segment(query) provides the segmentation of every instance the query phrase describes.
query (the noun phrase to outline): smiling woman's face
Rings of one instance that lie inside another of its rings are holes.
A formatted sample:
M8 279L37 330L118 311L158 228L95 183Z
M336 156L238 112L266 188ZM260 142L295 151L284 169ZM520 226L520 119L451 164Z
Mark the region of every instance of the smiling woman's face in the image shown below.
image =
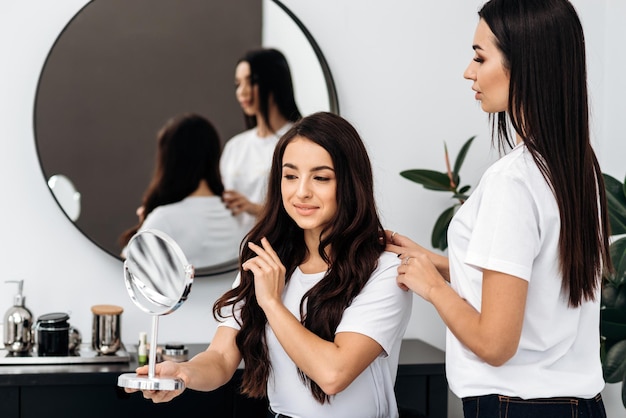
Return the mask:
M506 111L508 107L510 77L509 72L505 67L502 53L496 45L495 41L495 37L487 24L481 19L478 24L475 34L473 44L475 55L464 73L464 78L473 81L472 89L476 92L475 99L481 102L481 107L485 112L496 113Z
M281 189L283 204L287 213L297 224L302 230L315 232L317 236L333 217L337 210L337 202L336 195L337 185L333 162L329 153L322 147L303 137L296 137L286 146L282 162L282 172Z

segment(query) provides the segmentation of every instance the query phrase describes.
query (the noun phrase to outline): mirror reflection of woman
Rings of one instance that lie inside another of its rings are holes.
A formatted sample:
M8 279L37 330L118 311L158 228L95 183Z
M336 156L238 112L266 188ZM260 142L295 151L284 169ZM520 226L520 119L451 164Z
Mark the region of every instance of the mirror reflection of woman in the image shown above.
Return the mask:
M246 232L254 225L256 218L261 212L273 150L278 140L301 116L295 101L291 73L286 59L280 51L268 48L248 51L237 64L235 74L235 94L244 114L247 130L235 136L226 143L220 163L220 169L226 190L223 195L224 202L236 217Z
M214 316L222 320L207 350L185 363L162 362L155 367L158 375L182 378L188 388L206 391L213 390L228 382L243 358L245 365L242 381L242 392L253 397L268 397L272 416L364 418L393 418L398 416L394 390L400 345L410 316L412 296L398 287L395 280L399 260L394 253L384 252L386 239L375 208L371 167L366 150L357 133L347 121L332 113L317 113L299 120L278 142L272 163L267 198L268 204L246 239L248 243L241 251L242 266L232 288L214 304ZM181 392L144 391L144 396L156 402L169 401ZM146 366L137 373L148 372Z
M119 243L124 247L136 232L147 229L157 229L163 231L178 243L190 263L196 267L207 267L236 259L243 232L222 201L221 197L224 189L219 171L220 141L216 130L206 118L195 114L186 114L170 119L157 134L157 150L155 171L150 184L144 195L142 205L137 211L139 223L123 233Z

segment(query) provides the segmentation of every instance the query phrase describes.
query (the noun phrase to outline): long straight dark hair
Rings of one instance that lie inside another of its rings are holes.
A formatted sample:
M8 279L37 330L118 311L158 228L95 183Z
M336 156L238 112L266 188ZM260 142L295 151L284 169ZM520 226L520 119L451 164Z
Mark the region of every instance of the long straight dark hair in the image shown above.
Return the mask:
M196 114L189 113L180 115L167 121L157 134L157 148L155 170L151 181L143 196L142 205L144 209L143 220L157 207L181 201L197 189L201 180L205 180L211 191L217 196L221 196L224 190L219 169L219 161L221 154L221 148L219 136L213 125L205 118ZM123 233L120 238L120 246L124 247L141 226L144 221L140 222Z
M495 36L497 45L504 57L504 65L510 75L508 111L499 113L494 124L500 148L512 144L507 127L507 117L515 131L522 139L555 195L559 210L561 222L559 245L559 260L563 278L562 287L568 298L570 306L578 306L585 300L595 300L600 283L603 268L612 269L608 239L610 234L604 182L598 162L590 142L585 47L582 25L573 6L566 0L491 0L478 12Z
M331 113L320 112L301 119L278 142L273 157L265 209L256 225L246 237L247 241L258 243L263 236L267 238L279 256L286 269L286 281L307 256L303 231L288 215L282 203L281 183L283 155L287 146L297 137L303 137L323 147L332 157L337 183L337 211L321 234L318 251L329 267L325 277L305 294L301 300L300 311L303 325L321 338L332 341L344 311L361 291L377 265L378 258L384 250L386 242L374 201L372 172L367 152L356 130L345 119ZM235 304L242 302L240 330L235 340L246 365L243 375L242 391L250 396L264 397L271 366L265 339L266 317L256 300L253 273L240 269L241 280L239 285L218 299L213 308L214 317L219 320L229 316ZM300 372L300 376L309 387L315 399L322 403L330 399L315 382ZM244 245L240 255L240 263L257 255Z
M252 85L258 86L259 93L258 98L260 111L267 126L274 132L280 127L271 126L269 119L269 101L272 96L282 116L293 123L302 117L295 100L291 71L285 56L278 50L271 48L261 48L248 51L236 64L246 61L250 67L250 80ZM257 121L255 116L244 115L246 127L250 129L257 126Z

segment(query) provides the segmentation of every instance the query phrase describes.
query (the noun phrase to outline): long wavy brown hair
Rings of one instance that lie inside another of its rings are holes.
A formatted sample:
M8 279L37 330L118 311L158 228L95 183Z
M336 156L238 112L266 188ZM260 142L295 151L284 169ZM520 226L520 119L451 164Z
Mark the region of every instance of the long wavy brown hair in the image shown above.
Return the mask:
M599 287L603 268L612 269L609 251L609 223L604 183L600 167L590 142L585 43L582 26L573 5L568 0L491 0L479 11L479 15L487 24L495 36L497 45L504 57L504 67L509 71L510 79L508 111L500 113L492 119L501 149L506 144L512 146L508 129L508 121L522 139L554 193L559 208L561 223L559 246L559 258L562 275L562 287L568 298L570 306L578 306L585 300L594 300Z
M257 243L264 237L269 240L286 269L286 281L307 256L303 230L289 217L282 204L281 184L283 155L288 144L296 137L303 137L323 147L331 155L337 181L337 212L321 233L318 252L329 266L325 277L303 296L300 306L301 322L306 328L327 341L333 341L336 329L344 311L361 291L376 267L379 256L384 250L386 242L375 204L371 166L365 147L355 129L344 119L332 113L320 112L301 119L278 142L273 157L266 202L262 216L244 240ZM243 303L236 342L245 363L242 386L242 392L252 397L266 396L266 387L271 367L265 338L267 319L256 300L253 273L240 269L240 284L218 299L213 308L213 316L219 320L231 315L235 303ZM331 399L314 381L299 371L301 379L309 387L314 398L322 404ZM243 262L257 255L243 244L239 262Z
M157 135L157 147L156 162L153 177L142 198L143 214L143 219L135 225L122 233L119 239L119 245L123 248L134 234L138 231L146 217L157 207L181 201L197 189L201 180L205 180L211 191L217 196L221 196L224 190L219 169L219 160L221 156L221 147L219 135L213 125L205 117L192 113L187 113L172 118L166 122Z

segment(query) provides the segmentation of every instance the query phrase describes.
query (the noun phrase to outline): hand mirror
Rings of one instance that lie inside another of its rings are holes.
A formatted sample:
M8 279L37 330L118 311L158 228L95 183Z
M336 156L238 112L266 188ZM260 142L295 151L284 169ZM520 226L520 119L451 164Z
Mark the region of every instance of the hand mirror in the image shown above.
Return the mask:
M194 274L194 267L188 263L184 253L173 239L161 231L152 229L147 229L134 235L129 242L127 248L127 258L124 263L124 271L125 285L133 303L143 311L152 316L152 329L148 362L149 370L148 375L138 375L134 373L126 373L118 376L118 386L128 388L144 390L176 390L184 388L184 383L181 379L164 376L156 377L155 372L159 316L169 314L176 310L186 300L192 285Z

